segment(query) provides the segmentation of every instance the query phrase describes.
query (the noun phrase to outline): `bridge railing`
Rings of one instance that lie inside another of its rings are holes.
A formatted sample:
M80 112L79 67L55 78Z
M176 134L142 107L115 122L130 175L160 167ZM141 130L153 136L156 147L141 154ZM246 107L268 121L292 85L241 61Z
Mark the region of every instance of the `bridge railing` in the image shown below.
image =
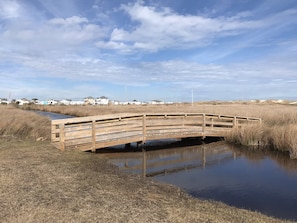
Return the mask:
M261 123L261 119L257 118L200 113L171 113L161 114L157 113L141 114L122 114L103 115L55 120L52 120L51 135L51 141L56 147L62 150L66 148L72 149L89 150L94 150L105 147L136 142L140 142L144 143L148 140L153 140L171 138L201 137L212 136L224 137L231 128L239 128L248 124Z

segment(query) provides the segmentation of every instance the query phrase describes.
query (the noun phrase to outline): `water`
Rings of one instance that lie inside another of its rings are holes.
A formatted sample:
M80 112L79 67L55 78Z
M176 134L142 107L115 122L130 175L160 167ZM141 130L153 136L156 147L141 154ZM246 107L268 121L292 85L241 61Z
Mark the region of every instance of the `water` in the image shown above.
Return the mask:
M173 144L162 145L158 146L150 144L144 148L152 151L136 152L131 152L103 153L109 158L110 162L117 165L124 171L150 176L159 181L175 185L183 189L191 195L198 198L205 199L210 199L223 202L236 207L257 211L272 216L284 219L297 220L297 161L290 160L286 154L281 154L276 152L251 150L233 146L220 142L204 145L186 145L174 141Z
M39 114L43 116L45 116L52 120L61 119L72 118L75 116L60 114L51 112L41 111L34 111L34 112Z

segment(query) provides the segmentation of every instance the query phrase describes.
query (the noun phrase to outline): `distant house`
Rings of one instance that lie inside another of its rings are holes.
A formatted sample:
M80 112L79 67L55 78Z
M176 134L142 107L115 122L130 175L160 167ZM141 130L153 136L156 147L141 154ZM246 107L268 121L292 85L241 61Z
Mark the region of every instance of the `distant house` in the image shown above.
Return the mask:
M137 105L141 105L142 103L136 100L131 101L133 102L129 102L129 104Z
M40 101L37 103L40 105L48 105L48 101L42 101L44 100Z
M110 103L114 105L119 105L120 103L120 101L116 100L110 101Z
M59 101L53 99L49 99L51 100L48 100L48 105L55 105L59 103Z
M109 103L109 99L107 97L103 96L100 97L95 100L95 104L102 105L108 105Z
M33 98L32 100L31 98L31 103L35 104L39 104L40 103L38 99L37 98Z
M0 104L7 104L5 105L9 104L9 102L6 98L0 98Z
M70 103L70 105L84 105L85 103L85 101L81 100L72 100Z
M28 100L29 99L24 98L16 100L16 104L21 105L29 104L31 102Z
M149 104L158 105L165 104L165 103L159 100L153 100L149 102Z
M89 105L95 105L96 102L94 98L90 96L85 98L84 99L84 104Z
M68 99L64 99L60 101L59 104L64 105L70 105L72 101L73 100Z

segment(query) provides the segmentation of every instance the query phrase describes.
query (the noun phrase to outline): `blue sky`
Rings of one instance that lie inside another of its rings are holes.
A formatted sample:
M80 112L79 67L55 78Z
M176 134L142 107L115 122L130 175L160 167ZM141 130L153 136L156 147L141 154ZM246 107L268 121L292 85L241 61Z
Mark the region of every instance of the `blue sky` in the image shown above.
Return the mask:
M99 97L104 95L114 100L130 100L147 101L156 99L167 101L191 101L193 91L194 101L217 100L282 99L297 99L297 0L291 0L186 0L151 0L145 1L109 0L0 0L0 97L22 98L55 99L77 99L89 96Z

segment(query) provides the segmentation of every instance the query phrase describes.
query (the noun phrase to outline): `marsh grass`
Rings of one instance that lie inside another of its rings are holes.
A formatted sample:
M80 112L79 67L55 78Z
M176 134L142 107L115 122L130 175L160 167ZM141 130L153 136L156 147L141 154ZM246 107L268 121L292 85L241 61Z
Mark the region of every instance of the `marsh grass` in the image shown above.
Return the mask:
M8 106L0 106L0 135L2 138L9 137L13 137L21 139L26 139L45 140L50 138L50 120L47 119L33 112L26 111L12 107Z
M271 105L262 105L262 107L251 111L251 115L259 117L263 119L262 125L255 126L251 126L241 129L234 129L226 139L226 140L237 144L256 147L261 148L266 147L276 150L284 152L289 154L292 159L297 159L297 106Z

